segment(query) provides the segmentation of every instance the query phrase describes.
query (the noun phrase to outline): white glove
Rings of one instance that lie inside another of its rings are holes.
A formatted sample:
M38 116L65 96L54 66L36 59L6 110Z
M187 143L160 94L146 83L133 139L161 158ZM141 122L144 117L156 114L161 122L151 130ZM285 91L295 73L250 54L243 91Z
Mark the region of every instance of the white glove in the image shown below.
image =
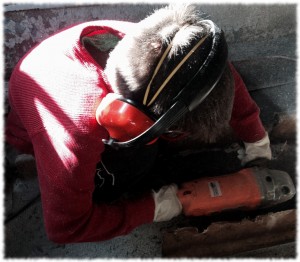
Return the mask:
M272 156L270 145L270 142L269 137L267 132L265 136L263 139L253 143L248 143L244 142L245 148L246 149L242 149L238 150L238 157L241 161L241 165L244 166L249 162L255 159L260 158L265 158L271 160Z
M157 193L153 191L153 195L155 203L155 212L153 221L156 222L168 221L174 217L178 216L182 211L182 206L177 196L177 192L178 188L176 184L170 184L172 185L165 186L161 188Z

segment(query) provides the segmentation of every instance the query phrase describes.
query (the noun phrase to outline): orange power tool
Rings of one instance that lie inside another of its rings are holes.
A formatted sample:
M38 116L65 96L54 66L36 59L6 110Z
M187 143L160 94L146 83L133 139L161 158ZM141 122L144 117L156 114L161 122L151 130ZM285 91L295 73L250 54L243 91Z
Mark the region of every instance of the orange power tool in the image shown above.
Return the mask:
M197 216L210 215L214 213L218 213L223 211L237 209L249 210L253 209L273 206L293 198L296 192L295 187L291 178L286 172L277 170L272 170L265 168L254 167L240 170L238 172L226 175L211 177L205 177L182 184L177 193L183 207L183 213L188 216Z

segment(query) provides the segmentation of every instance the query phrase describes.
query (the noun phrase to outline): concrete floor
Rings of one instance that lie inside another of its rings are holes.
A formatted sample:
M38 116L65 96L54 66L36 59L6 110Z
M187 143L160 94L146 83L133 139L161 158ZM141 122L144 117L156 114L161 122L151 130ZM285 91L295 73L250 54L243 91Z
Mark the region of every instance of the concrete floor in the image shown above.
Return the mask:
M168 222L144 225L137 228L130 234L99 243L86 243L67 245L58 245L49 241L45 235L38 184L35 177L23 181L18 178L13 181L13 169L6 178L9 182L5 192L5 203L6 215L10 217L27 204L32 203L24 211L15 217L11 217L5 225L4 244L4 253L7 258L144 258L161 258L162 235L165 230L175 229L186 219L181 216ZM261 6L249 5L203 5L202 9L206 12L224 29L229 45L229 51L230 59L238 64L241 70L245 64L249 68L248 60L253 61L266 57L283 57L295 62L284 68L295 66L296 52L296 10L295 5L265 5ZM159 6L145 5L99 5L95 7L75 7L33 10L29 8L25 11L11 11L6 13L5 28L6 35L5 42L6 75L8 76L17 60L36 42L56 30L73 22L106 18L139 21L155 7ZM295 70L287 74L293 78L294 82L285 80L276 88L254 90L252 95L262 109L262 115L265 123L269 123L273 117L275 112L288 112L296 110L295 93ZM261 258L294 258L296 254L296 243L292 242L277 246L234 255L232 257ZM14 30L18 24L24 25L25 18L33 31L20 33L23 29L19 25L18 30ZM282 71L281 67L274 68L268 67L270 76L279 75L275 70ZM245 77L250 84L252 77L256 74L254 69L253 75L246 73ZM272 77L266 82L275 81L272 85L276 86L276 82ZM13 154L7 157L14 159ZM293 158L287 157L293 162ZM26 38L24 33L28 33ZM296 166L292 165L292 169Z

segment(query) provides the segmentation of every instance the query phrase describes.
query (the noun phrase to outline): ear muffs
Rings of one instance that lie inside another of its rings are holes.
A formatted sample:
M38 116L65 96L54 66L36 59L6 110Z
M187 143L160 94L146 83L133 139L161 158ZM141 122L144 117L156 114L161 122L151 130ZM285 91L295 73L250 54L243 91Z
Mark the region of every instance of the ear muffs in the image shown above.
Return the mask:
M198 42L166 78L158 89L153 97L148 99L149 90L151 87L151 83L160 67L163 60L171 48L167 48L156 68L149 84L146 90L143 105L146 107L150 105L167 85L169 81L172 77L186 61L189 57L193 55L194 51L205 46L206 53L204 61L199 67L196 73L186 83L172 101L171 107L162 115L156 120L151 119L147 114L122 97L118 97L114 94L108 94L103 100L97 110L97 119L98 123L106 128L110 135L110 139L103 142L115 148L121 148L137 146L148 144L154 141L167 131L170 127L185 115L193 110L204 101L218 83L224 71L227 61L228 52L227 45L223 32L211 20L202 20L201 22L206 25L210 29L206 36L198 40Z
M107 130L111 139L122 142L130 140L134 138L142 133L153 125L155 121L144 112L140 109L131 101L113 93L108 93L103 99L98 107L96 112L96 116L97 122Z

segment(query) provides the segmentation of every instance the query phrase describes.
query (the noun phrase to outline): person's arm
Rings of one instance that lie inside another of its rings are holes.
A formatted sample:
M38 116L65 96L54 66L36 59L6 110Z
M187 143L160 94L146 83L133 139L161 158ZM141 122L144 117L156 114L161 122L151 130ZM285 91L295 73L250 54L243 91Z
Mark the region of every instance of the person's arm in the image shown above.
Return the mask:
M91 163L96 162L99 157L99 148L93 146L88 155L80 155L79 151L73 151L74 155L68 153L63 159L62 155L70 149L70 144L65 143L60 145L62 151L58 152L53 145L53 137L49 137L46 133L43 132L36 135L34 139L36 161L38 170L41 195L45 226L47 234L50 240L59 243L67 243L99 241L108 239L129 233L132 229L142 224L152 222L154 215L154 200L150 193L139 199L133 201L121 202L117 202L113 204L95 204L92 200L92 194L94 190L94 183L95 167ZM97 143L96 138L91 137L86 139L85 144L88 146ZM66 146L65 150L62 146Z
M245 146L245 150L241 154L241 161L242 165L245 165L251 161L258 158L271 159L271 153L269 136L264 127L259 116L260 112L259 108L255 102L251 97L241 77L232 64L230 64L231 71L234 79L235 89L235 95L232 113L230 124L233 129L235 134L243 141Z
M105 203L98 205L93 202L92 195L95 187L94 180L97 165L104 147L101 139L105 137L106 133L104 129L98 125L94 119L88 116L93 116L90 101L94 101L94 96L101 96L101 90L90 81L83 84L79 81L75 82L64 81L64 74L58 74L53 80L46 77L41 80L51 81L49 85L44 82L36 80L46 71L38 70L41 66L32 71L26 72L26 65L32 63L27 62L16 68L10 80L10 102L13 107L15 116L20 120L9 126L10 134L18 135L18 130L26 130L26 140L20 147L30 142L33 146L36 163L37 167L45 229L50 240L59 243L70 243L100 241L129 233L132 229L142 224L152 222L154 217L154 200L151 192L138 200L118 203L111 205ZM20 144L14 140L10 140L11 144ZM12 123L14 115L10 114L11 120ZM82 86L86 87L89 92L85 94L86 90ZM74 84L78 82L78 89ZM84 67L81 71L85 74ZM45 74L49 74L47 69Z

